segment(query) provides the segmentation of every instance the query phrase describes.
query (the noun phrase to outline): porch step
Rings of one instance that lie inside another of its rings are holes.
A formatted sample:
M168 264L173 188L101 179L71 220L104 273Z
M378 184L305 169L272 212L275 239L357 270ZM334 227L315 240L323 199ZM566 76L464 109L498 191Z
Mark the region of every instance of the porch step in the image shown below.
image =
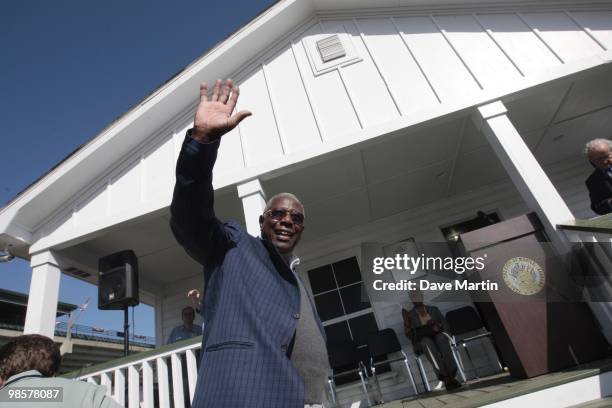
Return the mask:
M571 407L572 408L599 408L612 407L612 397L605 397L607 398L599 399L587 402Z
M603 385L612 382L612 357L602 360L565 370L561 372L556 372L529 379L519 380L512 379L507 372L477 380L473 380L459 389L450 393L440 391L419 395L418 397L391 402L384 404L384 408L472 408L488 406L509 407L519 406L528 407L537 406L543 408L567 406L579 403L574 407L612 407L612 397L596 398L601 397L601 393L592 392L592 395L585 395L581 390L594 390L601 389L604 396L609 393L603 390ZM582 399L572 397L582 396ZM588 402L581 402L590 398Z

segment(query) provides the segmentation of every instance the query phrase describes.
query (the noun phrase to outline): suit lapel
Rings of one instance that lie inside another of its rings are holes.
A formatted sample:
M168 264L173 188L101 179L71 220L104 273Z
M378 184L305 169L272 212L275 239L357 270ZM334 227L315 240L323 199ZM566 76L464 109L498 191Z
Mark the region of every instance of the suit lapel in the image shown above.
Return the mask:
M261 241L266 251L268 256L266 257L281 277L293 285L297 286L297 282L293 273L290 269L286 262L275 247L265 238L261 238Z

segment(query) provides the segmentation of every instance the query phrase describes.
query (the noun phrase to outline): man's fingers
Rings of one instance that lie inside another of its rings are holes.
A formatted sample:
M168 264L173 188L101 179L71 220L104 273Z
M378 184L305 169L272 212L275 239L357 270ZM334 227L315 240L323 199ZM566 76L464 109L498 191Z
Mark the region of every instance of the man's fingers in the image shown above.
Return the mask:
M219 102L224 103L224 104L228 102L230 92L232 89L232 83L231 79L227 79L225 84L223 85L221 93L219 97Z
M231 129L235 128L241 121L247 117L252 115L253 114L249 111L244 110L239 112L238 112L232 116L228 119L228 123Z
M215 85L213 89L212 98L211 96L211 101L218 101L219 97L220 89L221 85L221 81L219 78L215 83Z
M208 99L208 87L206 82L202 82L200 85L200 101L207 101Z
M239 87L237 86L233 86L231 96L227 104L230 109L230 114L235 109L239 95Z

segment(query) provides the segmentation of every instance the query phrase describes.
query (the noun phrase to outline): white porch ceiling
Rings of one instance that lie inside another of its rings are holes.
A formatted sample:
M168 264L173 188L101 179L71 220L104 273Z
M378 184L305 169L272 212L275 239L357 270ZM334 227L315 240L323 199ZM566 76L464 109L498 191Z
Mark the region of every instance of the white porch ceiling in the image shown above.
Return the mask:
M140 222L130 223L120 226L105 234L78 245L70 249L69 257L77 261L82 265L89 264L90 268L87 272L93 274L85 279L93 284L97 282L95 271L97 267L91 258L98 258L121 250L130 249L134 251L138 258L141 289L151 292L162 292L164 285L192 276L201 270L201 266L189 257L177 243L173 236L169 223L170 216L168 211L158 216L148 218ZM222 219L233 218L244 224L244 218L242 214L241 206L236 191L216 191L215 198L215 206L218 217ZM79 258L79 253L83 254L83 258Z

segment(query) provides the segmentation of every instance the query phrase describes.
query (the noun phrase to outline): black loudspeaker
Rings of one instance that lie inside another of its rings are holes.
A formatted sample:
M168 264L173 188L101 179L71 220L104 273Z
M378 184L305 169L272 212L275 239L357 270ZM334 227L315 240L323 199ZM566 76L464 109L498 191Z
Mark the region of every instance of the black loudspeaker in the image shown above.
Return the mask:
M133 251L129 250L125 250L104 257L99 259L98 268L98 308L102 310L114 310L123 309L128 306L134 306L139 304L138 265L137 258Z

